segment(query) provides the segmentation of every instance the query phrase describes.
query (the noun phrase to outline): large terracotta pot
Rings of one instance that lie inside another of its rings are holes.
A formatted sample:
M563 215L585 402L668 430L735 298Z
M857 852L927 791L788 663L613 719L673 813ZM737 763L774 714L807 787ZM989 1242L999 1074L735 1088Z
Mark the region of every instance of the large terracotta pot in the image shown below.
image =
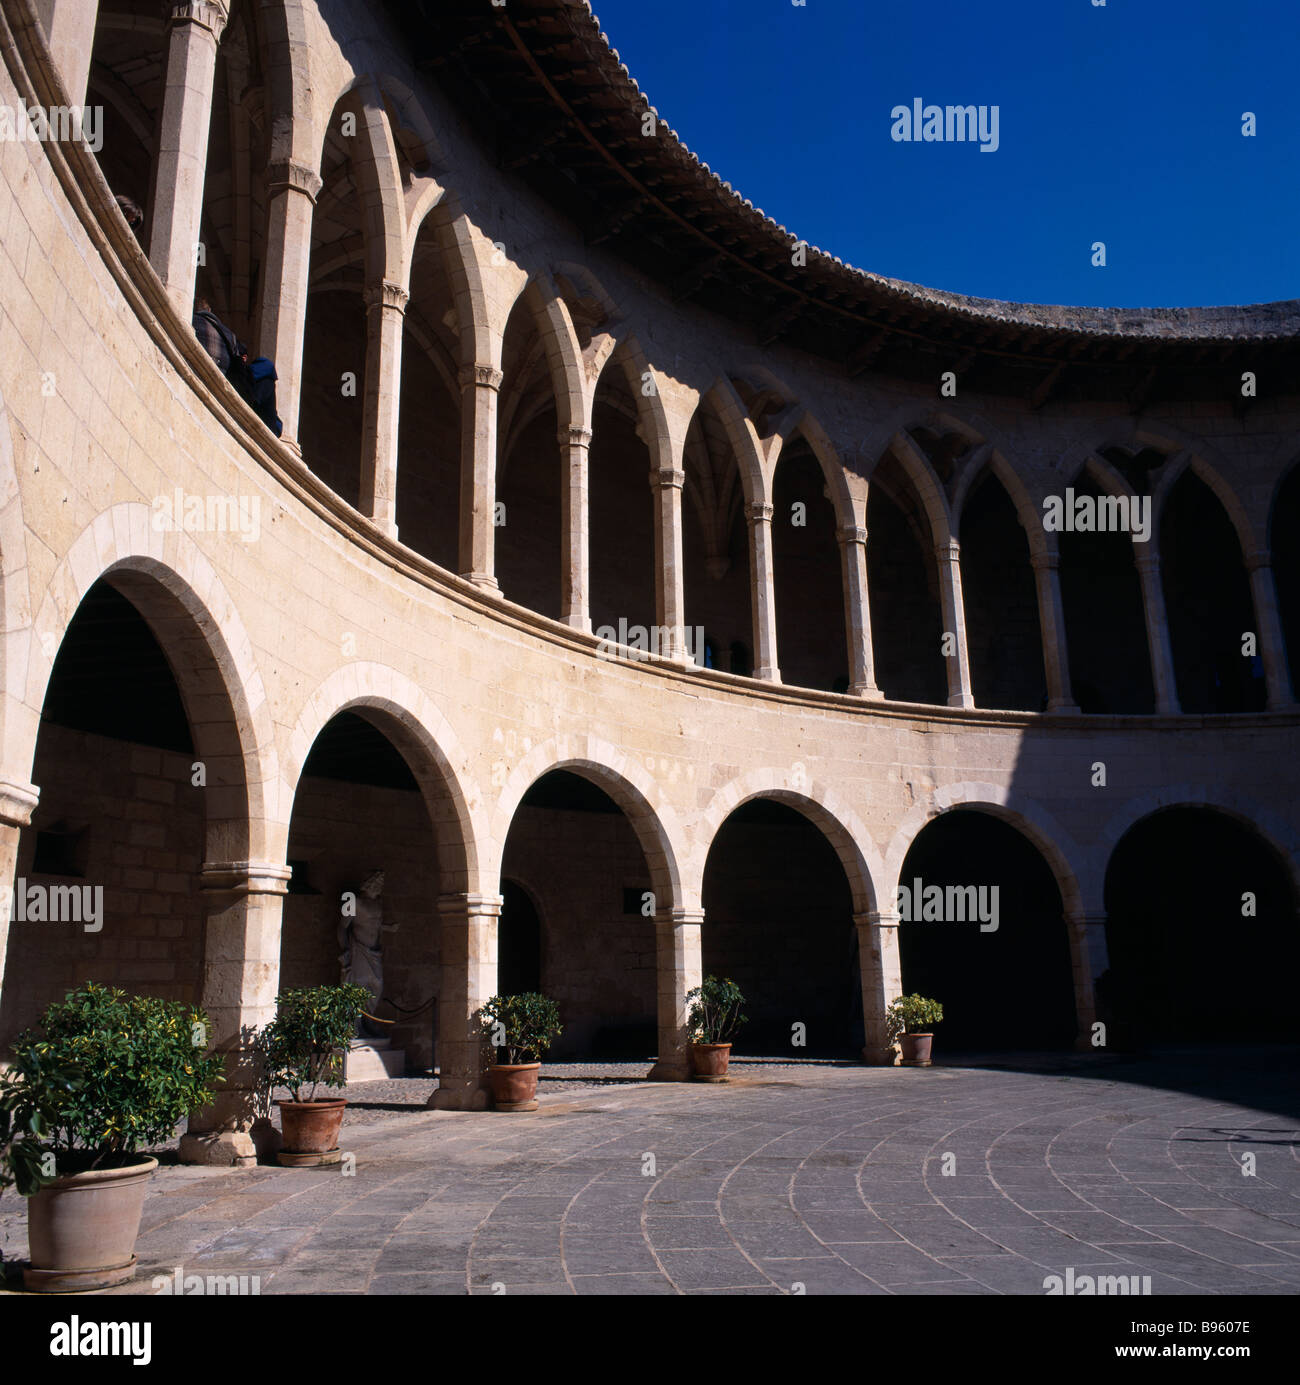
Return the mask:
M502 1064L489 1066L487 1075L496 1110L508 1112L532 1111L538 1109L536 1094L541 1062L525 1064Z
M933 1037L932 1033L916 1034L904 1033L899 1038L903 1066L931 1066L931 1049Z
M25 1287L35 1292L69 1292L94 1290L125 1283L134 1276L136 1261L134 1252L147 1186L158 1161L148 1156L135 1158L124 1167L88 1170L59 1177L28 1199L28 1228L31 1268L23 1270Z
M696 1080L718 1082L725 1080L728 1071L731 1043L715 1044L697 1044L691 1044L691 1051Z
M276 1102L281 1114L283 1147L277 1156L279 1164L292 1167L338 1163L340 1159L339 1136L346 1100L341 1098L299 1102L282 1100Z

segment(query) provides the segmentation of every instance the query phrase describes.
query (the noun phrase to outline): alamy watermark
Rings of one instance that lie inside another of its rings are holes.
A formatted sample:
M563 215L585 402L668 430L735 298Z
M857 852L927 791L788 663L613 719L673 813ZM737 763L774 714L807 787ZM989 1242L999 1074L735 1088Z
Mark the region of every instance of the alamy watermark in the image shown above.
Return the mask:
M669 658L674 653L671 627L631 625L621 616L617 627L601 626L594 633L600 644L596 655L604 659L641 659L650 654ZM684 651L694 663L703 667L705 643L703 627L683 627Z
M210 494L206 495L187 494L178 486L172 494L156 496L152 503L151 525L154 532L181 531L191 533L237 533L245 543L254 543L260 536L260 496Z
M99 153L103 145L103 106L53 106L48 108L4 105L0 103L0 142L67 142L83 138L92 152Z
M999 926L999 886L925 885L918 876L910 885L900 884L897 891L897 908L900 922L950 922L954 923L979 922L981 932L995 932Z
M896 142L978 142L981 152L996 152L1000 144L1000 107L996 105L925 105L920 97L915 97L911 105L898 105L891 109L891 138Z
M236 1296L261 1295L261 1277L256 1275L236 1274L185 1275L182 1267L176 1266L171 1275L155 1276L152 1281L152 1289L155 1294L166 1296Z
M0 885L0 915L11 921L24 922L80 923L86 933L97 933L103 928L103 886L83 886L67 885L49 886L34 884L28 885L24 877L17 877L13 887Z
M1131 533L1134 542L1147 543L1151 536L1151 500L1150 496L1094 495L1067 487L1064 496L1050 495L1043 500L1043 522L1045 531L1079 533L1098 532Z

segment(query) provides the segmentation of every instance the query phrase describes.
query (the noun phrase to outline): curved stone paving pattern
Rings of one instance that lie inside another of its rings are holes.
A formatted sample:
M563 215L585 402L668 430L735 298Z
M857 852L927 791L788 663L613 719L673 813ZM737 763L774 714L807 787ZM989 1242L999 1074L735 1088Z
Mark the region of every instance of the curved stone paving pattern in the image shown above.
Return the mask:
M186 1274L259 1274L262 1293L1041 1293L1050 1274L1150 1275L1152 1293L1295 1293L1300 1287L1300 1167L1294 1081L1276 1053L1254 1073L1248 1056L1217 1070L1242 1093L1234 1102L1182 1090L1199 1065L1119 1064L1088 1076L946 1068L914 1072L838 1067L761 1071L726 1087L645 1084L548 1098L537 1117L429 1112L351 1129L343 1143L357 1155L355 1178L333 1171L163 1169L146 1206L138 1280L126 1292L151 1292L151 1278L181 1265ZM12 1196L0 1203L8 1258L24 1253L22 1210ZM1256 1176L1242 1175L1241 1155L1256 1155Z

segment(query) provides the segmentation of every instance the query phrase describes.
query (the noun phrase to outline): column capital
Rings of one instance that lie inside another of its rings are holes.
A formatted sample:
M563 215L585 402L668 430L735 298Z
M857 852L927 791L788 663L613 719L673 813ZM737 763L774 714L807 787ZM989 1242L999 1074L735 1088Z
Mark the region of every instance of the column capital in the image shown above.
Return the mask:
M586 448L590 446L592 439L591 430L579 425L573 425L560 428L558 434L558 441L563 446Z
M854 924L860 927L868 926L882 929L897 928L900 922L900 918L897 910L883 910L877 909L854 915Z
M229 18L228 7L224 0L177 0L172 4L169 19L169 27L184 23L189 23L209 30L219 41Z
M649 481L651 488L657 491L667 489L680 489L684 488L685 474L684 470L663 467L652 470L649 474Z
M1073 930L1078 930L1091 927L1105 928L1108 916L1104 910L1090 911L1076 906L1065 911L1065 917L1068 927Z
M40 791L39 787L33 784L0 780L0 823L13 827L24 827L30 824L31 816L37 805Z
M1253 549L1244 556L1244 564L1248 572L1252 573L1257 571L1268 570L1271 566L1271 554L1269 550L1265 549Z
M306 165L290 160L273 162L267 168L268 196L273 198L282 190L292 190L302 193L314 206L322 186L322 179L315 171Z
M937 560L941 562L957 563L960 558L960 544L954 538L935 543L934 551Z
M488 917L495 918L500 915L503 902L503 896L496 894L464 893L451 893L438 896L437 909L444 920L460 915L464 916L467 920L471 917Z
M774 513L774 506L767 502L745 503L744 509L746 520L752 524L761 522L766 523L770 522Z
M837 540L841 545L856 544L865 544L867 537L867 529L864 525L850 524L837 527L836 533Z
M1148 545L1139 546L1134 543L1134 564L1140 574L1147 574L1158 575L1160 570L1160 559L1159 552Z
M368 310L375 307L388 308L404 313L409 297L408 293L397 284L384 280L380 284L367 287L363 292L363 300Z
M697 909L674 906L669 908L660 908L656 910L654 918L657 927L670 928L686 925L701 925L705 918L705 911L701 908Z
M1031 553L1030 559L1032 568L1035 572L1042 571L1058 571L1060 567L1060 556L1059 551L1051 550L1040 550Z
M499 391L503 378L503 373L490 365L474 363L461 365L458 374L459 383L463 389L473 386Z
M200 872L200 889L206 892L229 892L241 895L257 894L286 895L292 871L289 866L275 862L242 860L225 862L203 862Z

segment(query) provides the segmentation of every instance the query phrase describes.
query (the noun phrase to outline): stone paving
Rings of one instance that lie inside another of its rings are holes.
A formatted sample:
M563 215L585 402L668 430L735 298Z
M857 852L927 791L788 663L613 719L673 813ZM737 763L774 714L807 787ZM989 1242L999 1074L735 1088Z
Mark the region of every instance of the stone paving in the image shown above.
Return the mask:
M137 1281L116 1293L152 1293L155 1275L258 1275L260 1293L765 1294L1037 1294L1050 1274L1149 1276L1154 1294L1294 1294L1300 1290L1300 1132L1293 1049L1242 1049L1128 1060L1044 1060L1027 1072L986 1066L902 1070L839 1065L739 1064L727 1086L606 1082L576 1073L577 1090L546 1093L536 1115L424 1111L419 1105L347 1128L342 1147L355 1156L355 1171L162 1167L145 1206ZM23 1206L11 1193L0 1202L0 1241L10 1261L26 1254ZM1243 1174L1244 1155L1255 1155L1254 1176Z

